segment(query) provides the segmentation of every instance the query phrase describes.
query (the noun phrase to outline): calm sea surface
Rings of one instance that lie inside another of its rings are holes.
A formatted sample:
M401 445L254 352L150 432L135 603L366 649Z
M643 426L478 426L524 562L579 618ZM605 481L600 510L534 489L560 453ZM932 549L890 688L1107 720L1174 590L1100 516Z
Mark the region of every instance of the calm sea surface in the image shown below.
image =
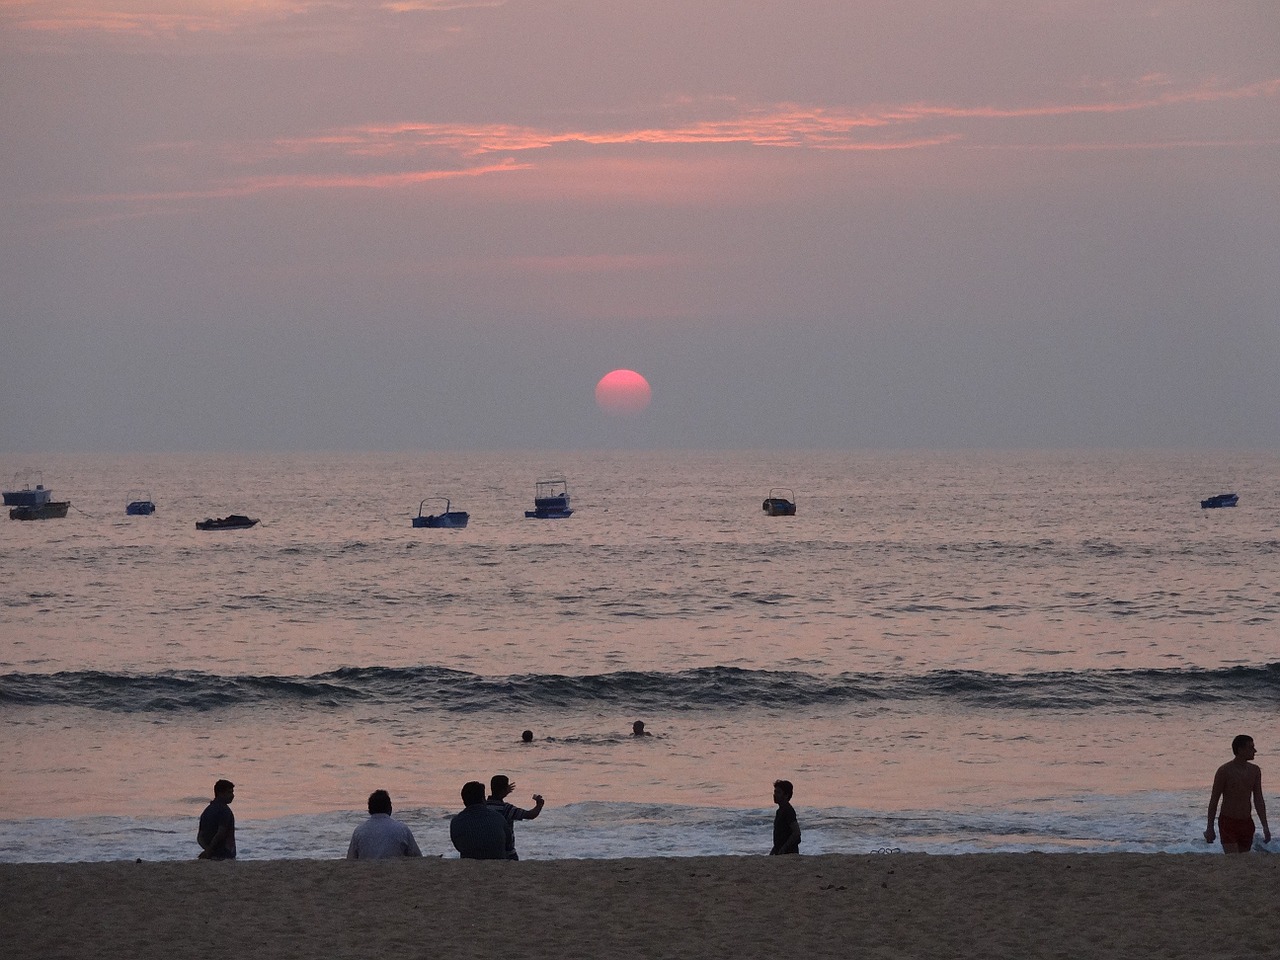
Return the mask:
M242 858L339 857L372 789L386 788L425 852L452 855L446 827L463 781L508 773L524 806L535 791L549 802L541 819L516 827L524 858L767 852L774 778L793 779L806 852L1037 850L1200 851L1209 781L1237 732L1255 736L1268 793L1280 774L1280 510L1280 456L1242 453L898 454L808 452L0 457L0 479L35 470L72 509L67 519L0 526L0 861L193 857L195 821L216 777L234 779ZM537 478L566 475L576 513L566 520L526 520ZM412 529L421 498L441 494L472 515L466 530ZM250 531L199 532L194 521L234 512L262 518ZM797 516L768 518L760 503L775 485L795 489ZM126 496L140 487L159 505L152 517L125 516ZM1236 509L1200 510L1202 496L1237 491ZM632 720L643 719L655 737L630 738Z

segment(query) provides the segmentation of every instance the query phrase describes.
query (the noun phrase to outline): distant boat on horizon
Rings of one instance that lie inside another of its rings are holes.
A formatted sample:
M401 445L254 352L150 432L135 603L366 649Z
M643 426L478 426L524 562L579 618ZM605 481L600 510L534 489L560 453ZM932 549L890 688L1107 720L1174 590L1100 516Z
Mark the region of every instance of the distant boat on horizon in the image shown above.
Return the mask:
M525 518L549 519L566 518L572 515L573 511L570 505L570 498L566 480L562 474L537 481L535 487L535 499L534 510L525 512Z
M1209 497L1200 501L1200 505L1202 509L1233 507L1237 506L1238 500L1238 495L1234 493L1224 493Z
M53 501L52 491L44 486L42 474L37 472L24 476L20 473L15 475L13 489L2 492L3 503L12 508L9 513L10 519L23 521L65 518L70 505L70 501Z
M469 521L469 514L465 511L452 511L449 499L444 497L432 497L423 499L420 503L419 514L412 521L412 527L417 528L465 528ZM444 508L441 512L429 515L425 513L425 504L429 502L437 503L443 502Z
M9 513L10 519L24 521L65 518L70 506L70 501L57 501L47 500L43 503L31 505L20 505L12 507Z
M777 487L770 490L762 505L763 511L770 516L794 516L796 512L795 494L790 488Z
M52 497L52 491L44 487L42 474L36 472L24 476L20 473L14 474L13 489L2 492L3 504L9 506L33 507L48 503Z
M128 494L128 501L126 505L126 515L149 515L154 514L156 507L149 493L138 491L133 491Z
M203 521L196 521L197 530L210 530L243 529L249 528L259 523L259 519L233 514L226 517L217 519L209 518Z

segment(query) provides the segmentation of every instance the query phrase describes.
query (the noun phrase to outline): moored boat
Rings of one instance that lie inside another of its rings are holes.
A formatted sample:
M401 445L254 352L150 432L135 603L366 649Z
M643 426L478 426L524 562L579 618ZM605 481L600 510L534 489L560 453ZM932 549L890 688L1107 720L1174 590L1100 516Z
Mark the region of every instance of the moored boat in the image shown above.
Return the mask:
M1199 502L1202 509L1220 508L1229 507L1236 507L1238 500L1238 495L1234 493L1225 493L1212 496Z
M772 488L762 505L763 511L770 516L794 516L796 512L796 506L794 494L790 488Z
M41 474L37 473L25 476L15 473L13 489L2 492L3 504L8 506L31 507L39 506L50 502L52 498L52 491L43 485L43 478Z
M465 511L452 511L449 498L439 497L434 497L421 500L418 516L413 518L412 523L413 528L465 528L469 520L469 514ZM436 514L426 514L424 505L429 502L436 503L444 502L444 509Z
M27 521L60 518L65 518L70 506L70 501L57 501L47 500L41 503L28 505L20 505L12 507L9 513L10 519Z
M126 515L149 515L154 514L156 507L149 493L139 491L129 492L126 508Z
M534 510L525 512L525 518L549 519L566 518L572 515L573 511L570 505L570 498L567 486L567 480L562 476L556 476L536 481Z
M202 530L246 529L259 523L259 519L235 514L222 518L209 518L203 521L196 521L196 529Z

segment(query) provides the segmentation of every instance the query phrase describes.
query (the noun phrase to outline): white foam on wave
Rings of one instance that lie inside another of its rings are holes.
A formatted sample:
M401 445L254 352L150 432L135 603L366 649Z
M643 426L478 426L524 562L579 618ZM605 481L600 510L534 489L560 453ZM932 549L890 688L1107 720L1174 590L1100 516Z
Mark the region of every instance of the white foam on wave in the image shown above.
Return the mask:
M900 852L939 854L1049 852L1205 853L1218 849L1202 841L1198 795L1154 792L1140 795L1083 797L1012 810L920 811L885 812L853 808L798 809L804 833L803 852L861 854ZM523 859L581 859L766 854L771 844L773 808L731 809L682 805L588 802L548 808L538 820L517 823L517 847ZM0 821L0 862L64 862L122 860L181 860L195 857L196 811L188 818L97 817ZM349 811L239 821L236 835L242 860L335 859L344 856L351 831L365 818L362 812ZM426 808L397 809L397 816L409 824L426 856L456 857L447 835L451 810Z

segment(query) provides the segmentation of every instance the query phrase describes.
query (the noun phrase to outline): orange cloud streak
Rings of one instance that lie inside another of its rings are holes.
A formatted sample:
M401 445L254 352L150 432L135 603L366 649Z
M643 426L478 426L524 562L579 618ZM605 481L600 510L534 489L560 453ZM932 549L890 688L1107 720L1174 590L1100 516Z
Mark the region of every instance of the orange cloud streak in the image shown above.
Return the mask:
M1012 107L914 104L853 113L823 108L784 104L767 111L748 111L739 116L677 125L613 130L551 130L510 124L398 123L345 128L312 137L275 141L274 152L301 154L330 148L350 156L383 157L415 154L424 150L441 150L465 158L543 150L570 143L596 146L737 144L762 147L873 151L917 149L951 144L966 138L959 129L912 136L870 137L931 120L1021 120L1079 115L1110 115L1187 105L1276 96L1280 91L1279 78L1233 89L1204 88L1128 100Z
M218 149L199 143L151 144L145 154L218 155L229 167L248 170L286 160L298 171L226 178L189 190L157 191L112 197L116 200L178 201L243 196L279 190L394 190L439 181L535 168L534 155L573 145L602 148L735 146L793 151L840 152L919 151L951 145L1003 150L1164 149L1268 143L1256 137L1238 141L1181 135L1162 142L1083 141L1030 143L977 137L966 127L973 122L1018 124L1035 119L1094 114L1110 115L1254 98L1273 98L1280 94L1280 78L1233 88L1206 86L1135 97L1079 103L1052 103L1011 107L913 103L855 111L787 104L665 125L650 124L614 129L551 129L529 125L409 122L342 127L306 137L228 144ZM672 184L671 167L692 162L668 157L654 158L665 172L653 174L664 183ZM720 97L702 105L723 114L734 106ZM383 166L394 163L411 169L369 171L372 160ZM334 173L319 173L313 168L322 161L326 167L346 167ZM640 184L615 185L610 189L643 192ZM671 109L698 110L698 103L679 103ZM554 160L560 166L568 157L559 153Z

